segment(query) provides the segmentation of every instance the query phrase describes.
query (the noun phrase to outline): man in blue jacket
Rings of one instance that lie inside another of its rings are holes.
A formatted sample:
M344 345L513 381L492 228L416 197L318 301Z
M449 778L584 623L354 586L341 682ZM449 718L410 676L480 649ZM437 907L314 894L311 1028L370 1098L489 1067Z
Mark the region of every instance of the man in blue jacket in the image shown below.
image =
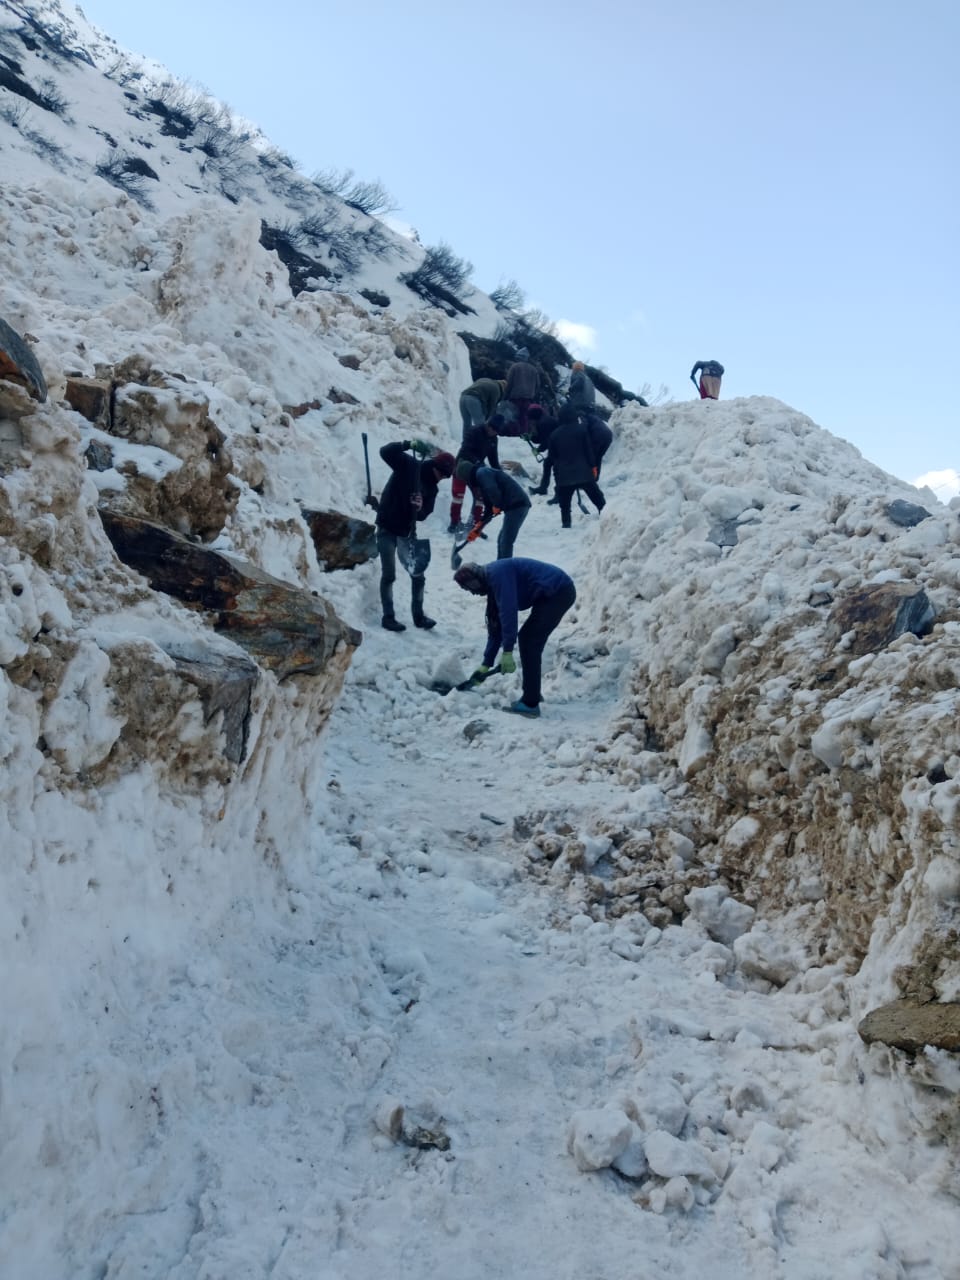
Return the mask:
M576 590L572 579L559 567L524 557L492 561L486 565L466 564L456 571L454 579L460 587L473 594L485 596L487 601L486 619L488 636L482 663L473 674L478 681L487 675L498 652L503 649L499 668L506 674L515 673L514 645L519 644L523 697L506 708L510 712L532 718L540 716L542 656L547 639L576 600ZM530 609L529 616L518 631L518 613Z

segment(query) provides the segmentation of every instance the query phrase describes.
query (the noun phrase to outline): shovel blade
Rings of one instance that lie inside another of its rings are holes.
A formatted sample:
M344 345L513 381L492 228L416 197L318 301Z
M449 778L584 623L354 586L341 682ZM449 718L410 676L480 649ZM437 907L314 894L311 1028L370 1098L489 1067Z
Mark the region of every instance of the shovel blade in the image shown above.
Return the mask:
M418 577L424 574L430 562L431 554L431 545L429 539L421 539L402 537L397 539L397 555L404 569L413 577Z

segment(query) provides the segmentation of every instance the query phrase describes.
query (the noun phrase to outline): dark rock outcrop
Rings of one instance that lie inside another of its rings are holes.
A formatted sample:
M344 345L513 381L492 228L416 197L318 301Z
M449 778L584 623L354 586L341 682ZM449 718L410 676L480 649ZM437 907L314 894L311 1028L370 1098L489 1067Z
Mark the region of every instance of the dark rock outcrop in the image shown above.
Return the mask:
M921 506L902 499L896 499L887 505L884 509L886 515L894 523L902 527L913 527L929 517L931 513Z
M105 530L120 560L143 575L155 590L160 590L212 615L213 629L232 638L281 679L294 674L315 675L323 673L335 655L357 648L363 635L343 622L326 602L309 592L266 574L256 567L191 542L161 526L132 516L100 511Z
M309 528L319 562L326 571L341 569L350 569L377 557L376 530L373 524L332 511L323 512L304 509L303 514Z
M908 583L881 583L866 586L849 594L835 604L828 619L828 634L835 640L849 632L857 633L847 651L854 657L881 650L902 634L909 632L919 636L929 633L936 614L925 592Z
M43 403L47 398L47 389L45 379L34 354L22 337L13 330L9 324L0 319L0 379L8 380L26 388L33 399Z

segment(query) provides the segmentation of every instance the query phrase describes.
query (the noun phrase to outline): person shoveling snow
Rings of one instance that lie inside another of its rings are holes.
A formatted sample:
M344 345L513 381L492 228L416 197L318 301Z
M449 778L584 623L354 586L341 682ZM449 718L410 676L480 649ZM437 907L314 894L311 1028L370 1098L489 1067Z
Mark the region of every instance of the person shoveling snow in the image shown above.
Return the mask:
M576 600L576 590L572 579L557 566L526 558L511 558L492 562L486 565L467 564L457 570L453 577L460 587L472 594L487 596L486 616L488 636L482 662L470 678L481 681L487 677L498 652L503 648L499 668L503 674L515 673L514 645L519 644L523 697L504 708L513 713L533 718L540 716L542 656L547 639ZM518 632L518 612L530 608L530 614Z

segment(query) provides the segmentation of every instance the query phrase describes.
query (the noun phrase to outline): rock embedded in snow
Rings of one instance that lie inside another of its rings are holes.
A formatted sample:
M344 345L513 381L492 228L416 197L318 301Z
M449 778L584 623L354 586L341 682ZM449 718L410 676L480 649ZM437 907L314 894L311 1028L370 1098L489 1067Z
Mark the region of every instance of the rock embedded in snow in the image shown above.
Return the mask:
M909 583L886 582L866 586L850 593L835 603L828 620L827 636L837 640L851 633L856 635L847 648L851 654L862 655L883 649L906 631L921 636L929 632L935 613L926 592Z
M211 613L217 630L229 636L281 679L290 675L335 675L338 686L350 654L362 639L361 633L344 623L324 600L309 592L272 577L252 565L194 543L155 523L102 511L103 525L120 559L143 574L153 587Z
M581 1171L588 1172L608 1167L627 1150L635 1131L633 1123L623 1111L613 1106L578 1112L571 1120L568 1132L567 1148Z
M309 529L319 563L324 571L352 569L377 557L376 530L372 523L345 515L336 511L318 511L303 507L303 515Z
M26 388L33 399L40 402L45 402L47 398L47 387L45 379L36 357L27 342L4 320L0 318L0 380L12 381Z
M901 999L871 1011L862 1019L857 1028L860 1036L868 1044L879 1042L912 1054L918 1053L928 1046L955 1053L960 1052L960 1003L936 1003L918 1004Z

